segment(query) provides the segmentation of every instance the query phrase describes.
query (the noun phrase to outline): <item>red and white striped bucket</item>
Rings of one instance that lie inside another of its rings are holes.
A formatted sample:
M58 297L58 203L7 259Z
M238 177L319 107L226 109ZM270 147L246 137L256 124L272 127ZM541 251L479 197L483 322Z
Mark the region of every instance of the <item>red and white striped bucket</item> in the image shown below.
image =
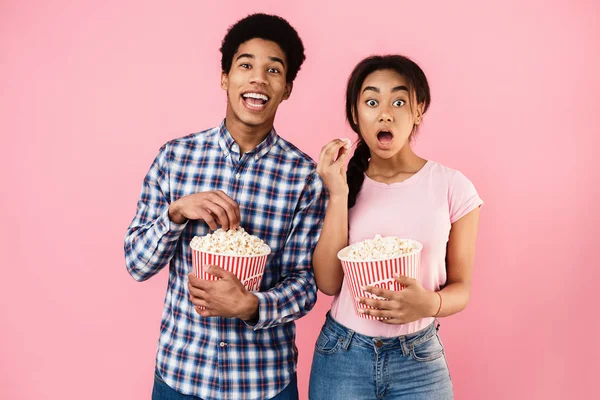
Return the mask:
M357 302L354 298L374 298L382 300L382 298L362 290L361 288L365 286L378 287L389 290L398 291L402 290L405 286L399 284L393 275L401 275L416 279L419 279L419 273L422 244L413 240L409 240L417 248L412 252L405 255L394 258L371 261L358 261L348 260L346 256L351 246L348 246L338 252L338 258L341 262L346 279L353 297L353 302L355 311L359 317L372 320L378 319L372 316L359 313L357 309L372 309L372 307Z
M215 265L220 267L225 270L233 273L249 291L259 291L266 263L269 253L262 255L240 256L219 254L192 249L193 267L196 277L206 280L217 280L218 278L204 271L203 265Z

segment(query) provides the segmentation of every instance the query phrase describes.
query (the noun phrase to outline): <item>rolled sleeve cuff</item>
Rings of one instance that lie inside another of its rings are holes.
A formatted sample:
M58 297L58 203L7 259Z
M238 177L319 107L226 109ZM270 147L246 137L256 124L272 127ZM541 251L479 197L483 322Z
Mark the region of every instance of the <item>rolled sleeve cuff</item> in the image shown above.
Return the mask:
M255 330L265 329L270 327L277 322L268 316L274 316L274 311L276 307L277 302L277 298L275 293L269 292L257 292L253 294L258 298L258 312L259 314L258 321L244 321L247 326L251 327Z
M177 224L170 220L168 213L168 207L160 216L157 220L155 225L155 229L158 237L163 237L164 235L168 235L173 237L178 238L181 233L187 225L188 221L187 221L182 224Z

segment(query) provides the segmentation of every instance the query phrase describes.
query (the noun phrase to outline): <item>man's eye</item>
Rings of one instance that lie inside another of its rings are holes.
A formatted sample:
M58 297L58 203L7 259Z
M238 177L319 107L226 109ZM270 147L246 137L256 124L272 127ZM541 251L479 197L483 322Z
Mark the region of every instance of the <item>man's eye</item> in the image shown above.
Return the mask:
M397 107L403 107L401 106L405 105L405 101L403 100L397 100L395 101L394 101L393 105Z
M276 68L269 68L267 71L270 73L274 73L278 74L280 71Z
M244 64L240 64L240 67L247 69L251 68L250 64L246 63L242 63Z
M369 107L375 107L379 104L378 103L376 100L370 99L371 100L367 100L366 103Z

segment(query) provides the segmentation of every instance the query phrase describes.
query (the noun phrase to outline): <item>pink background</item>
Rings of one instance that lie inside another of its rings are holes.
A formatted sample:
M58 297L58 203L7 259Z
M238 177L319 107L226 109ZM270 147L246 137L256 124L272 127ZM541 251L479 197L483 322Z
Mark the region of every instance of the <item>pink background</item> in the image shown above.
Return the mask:
M599 169L593 157L600 145L598 1L478 0L387 2L306 1L302 2L156 1L5 1L0 2L0 32L1 232L2 276L0 280L0 399L149 399L161 311L166 285L166 270L146 283L136 283L126 272L122 247L125 230L133 216L143 177L161 145L170 139L217 125L225 113L225 96L220 87L219 44L229 24L253 11L280 13L298 29L307 49L307 60L298 77L291 99L281 106L276 123L279 133L315 157L328 139L352 135L343 118L344 83L355 62L372 53L400 52L416 59L428 74L434 99L416 148L417 153L463 171L476 185L485 203L482 214L472 298L467 311L442 321L442 333L458 399L557 399L593 397L591 386L600 367L598 301L592 293L599 283L598 258L591 253L599 235ZM321 294L317 307L298 324L300 393L305 400L313 345L331 299Z

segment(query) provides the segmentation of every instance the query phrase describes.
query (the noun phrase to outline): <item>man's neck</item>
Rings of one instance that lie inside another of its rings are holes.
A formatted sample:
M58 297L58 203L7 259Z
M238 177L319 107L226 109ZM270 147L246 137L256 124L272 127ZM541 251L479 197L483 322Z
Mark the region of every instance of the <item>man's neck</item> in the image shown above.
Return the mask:
M264 126L249 126L239 121L231 121L231 119L226 119L225 124L228 131L240 148L240 155L241 155L254 149L267 137L273 126L272 124Z

